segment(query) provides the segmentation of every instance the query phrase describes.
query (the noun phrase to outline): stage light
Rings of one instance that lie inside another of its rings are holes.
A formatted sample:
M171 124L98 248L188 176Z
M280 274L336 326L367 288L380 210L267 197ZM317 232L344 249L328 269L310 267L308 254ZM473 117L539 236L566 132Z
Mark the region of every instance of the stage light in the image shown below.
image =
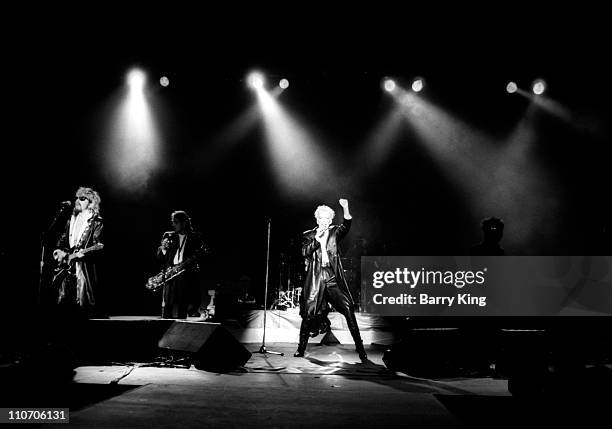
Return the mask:
M127 192L143 192L161 162L160 154L161 140L153 112L153 100L146 85L147 77L144 71L134 68L129 71L126 76L126 85L124 93L117 103L112 120L109 124L108 133L105 138L104 170L111 185Z
M506 87L506 91L511 94L516 92L518 88L516 84L516 83L511 81L511 82L508 83Z
M162 76L160 79L160 85L164 87L167 87L169 84L169 80L166 76Z
M532 89L534 94L539 95L543 94L546 88L546 84L542 79L538 79L533 83L533 87Z
M247 80L248 85L253 89L259 89L263 88L264 82L264 78L262 74L258 72L251 72L248 77Z
M424 83L423 79L419 78L418 78L414 80L411 87L414 92L419 92L423 89L424 85Z
M142 70L138 69L133 69L129 71L127 77L127 81L130 89L134 90L143 91L146 80L146 75Z
M311 198L322 193L336 192L333 168L329 161L324 148L307 128L294 118L290 113L278 100L273 91L259 90L256 93L263 123L264 137L266 142L270 165L281 191L286 192L293 197L299 196ZM278 86L275 90L282 91Z
M385 90L388 92L392 92L396 87L394 80L387 78L384 81L383 85Z
M283 89L284 89L288 88L289 84L289 81L286 79L281 79L279 83L279 87Z

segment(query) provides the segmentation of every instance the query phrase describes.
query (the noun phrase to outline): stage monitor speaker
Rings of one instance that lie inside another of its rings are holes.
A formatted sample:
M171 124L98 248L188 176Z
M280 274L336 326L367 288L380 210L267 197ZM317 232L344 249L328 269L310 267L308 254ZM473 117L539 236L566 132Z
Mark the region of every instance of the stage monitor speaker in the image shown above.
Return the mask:
M476 333L466 332L457 328L417 328L404 333L404 339L385 351L383 355L383 361L389 370L405 372L410 375L425 378L459 377L477 374L488 374L490 365L490 346L492 339Z
M195 367L199 369L214 371L227 371L243 365L249 360L252 354L228 331L218 323L175 321L160 340L158 344L160 348L184 352L191 356Z

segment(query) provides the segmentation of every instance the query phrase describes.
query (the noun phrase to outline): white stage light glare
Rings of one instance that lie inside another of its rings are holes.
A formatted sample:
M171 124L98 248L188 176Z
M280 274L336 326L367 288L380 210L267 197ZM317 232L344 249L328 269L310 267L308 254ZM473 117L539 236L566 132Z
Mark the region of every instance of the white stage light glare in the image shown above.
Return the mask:
M383 83L384 89L388 92L392 92L396 87L394 80L388 78L384 80L384 85Z
M424 83L423 79L419 78L418 78L414 80L411 87L414 92L419 92L423 89L424 85Z
M533 87L532 89L534 94L539 95L543 94L546 89L546 84L542 79L538 79L533 83Z
M248 85L253 89L259 89L263 88L264 84L264 79L263 75L259 72L251 72L248 77L247 80Z
M133 69L128 72L127 81L131 89L138 90L143 90L146 80L146 75L142 70L138 69Z

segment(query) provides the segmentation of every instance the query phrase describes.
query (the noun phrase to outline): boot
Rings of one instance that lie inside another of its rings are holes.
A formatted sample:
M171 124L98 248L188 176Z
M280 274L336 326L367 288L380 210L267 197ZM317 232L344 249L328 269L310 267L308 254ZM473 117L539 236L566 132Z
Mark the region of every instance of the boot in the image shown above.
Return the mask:
M356 352L357 352L361 362L365 363L368 362L368 358L362 341L360 341L355 343L356 348Z
M346 317L348 327L355 344L355 349L358 354L361 361L366 363L368 360L367 355L361 338L358 326L354 312L351 311Z
M294 357L304 357L304 355L308 341L309 337L309 328L306 319L303 319L300 328L299 338L299 342L297 350L294 354Z

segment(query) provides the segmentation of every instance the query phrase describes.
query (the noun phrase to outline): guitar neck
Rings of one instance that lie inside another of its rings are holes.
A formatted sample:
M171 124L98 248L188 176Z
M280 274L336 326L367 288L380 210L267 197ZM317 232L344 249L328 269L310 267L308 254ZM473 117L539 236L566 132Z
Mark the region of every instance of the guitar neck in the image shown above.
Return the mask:
M70 260L74 259L76 254L79 253L86 254L92 251L101 249L105 246L101 243L99 243L84 249L73 252L69 257Z
M73 267L73 263L79 253L84 255L85 254L92 251L101 249L105 246L101 243L99 243L84 249L79 250L75 249L71 249L72 253L68 254L66 257L57 260L58 264L56 269L60 272L65 272Z
M83 254L96 250L103 248L103 244L101 243L97 243L99 244L96 244L87 248L81 250L81 251Z

